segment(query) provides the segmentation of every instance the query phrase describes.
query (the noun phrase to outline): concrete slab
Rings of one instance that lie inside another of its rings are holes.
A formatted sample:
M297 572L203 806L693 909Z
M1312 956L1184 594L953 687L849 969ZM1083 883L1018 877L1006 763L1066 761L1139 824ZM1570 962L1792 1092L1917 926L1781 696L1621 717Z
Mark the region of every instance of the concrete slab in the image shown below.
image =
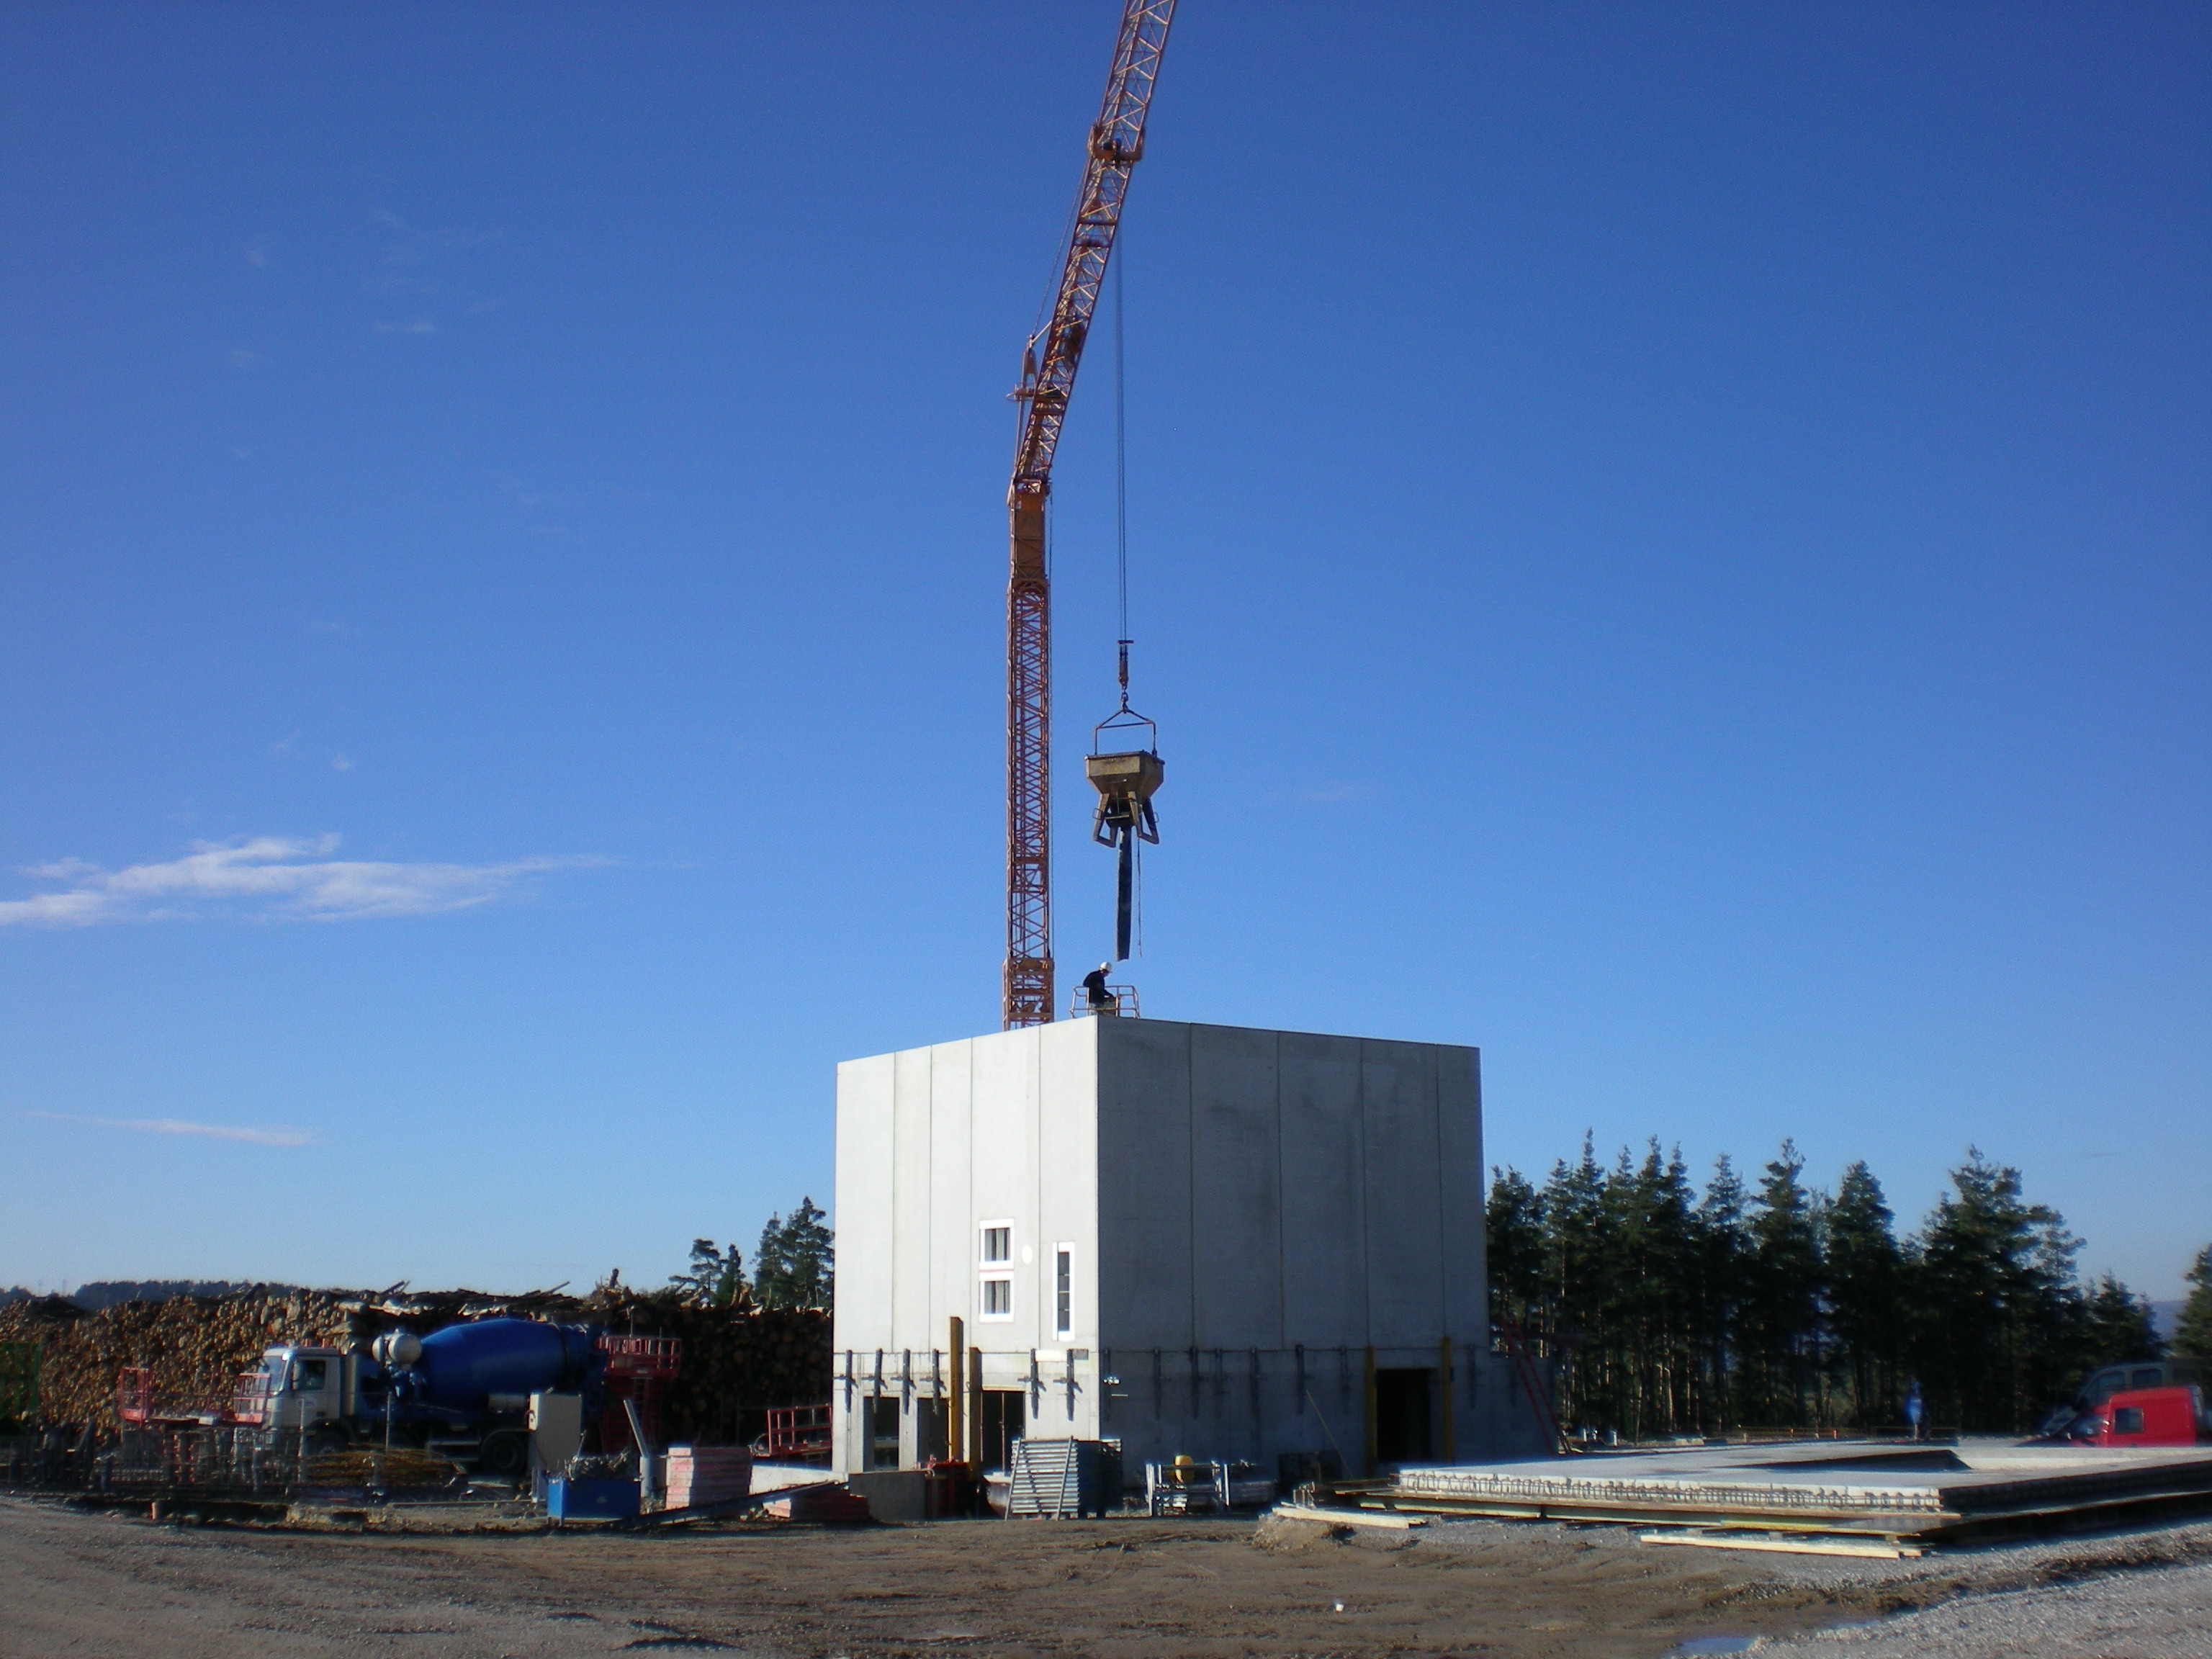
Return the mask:
M1425 1499L1489 1512L1656 1517L1686 1513L1854 1522L1853 1529L1918 1530L1977 1519L2212 1491L2212 1447L2165 1449L2081 1448L1972 1440L1945 1447L1894 1442L1836 1442L1670 1449L1475 1465L1401 1469L1392 1497L1404 1507Z

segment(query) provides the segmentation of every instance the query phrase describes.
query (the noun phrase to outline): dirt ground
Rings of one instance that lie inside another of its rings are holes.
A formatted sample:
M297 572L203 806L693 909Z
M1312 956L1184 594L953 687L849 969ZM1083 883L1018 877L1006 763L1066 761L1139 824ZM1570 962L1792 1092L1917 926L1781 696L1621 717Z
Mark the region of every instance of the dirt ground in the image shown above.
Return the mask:
M764 1523L626 1537L580 1533L352 1534L162 1523L0 1499L0 1656L252 1659L252 1656L403 1655L429 1659L541 1659L659 1650L858 1658L918 1654L1159 1656L1485 1655L1659 1656L1680 1645L1725 1651L1727 1638L1784 1638L2010 1586L2077 1583L2127 1571L2194 1571L2212 1561L2212 1524L2166 1529L2157 1540L2094 1540L1905 1563L1841 1563L1642 1546L1632 1529L1468 1522L1394 1534L1272 1522L951 1522L911 1528L811 1528Z

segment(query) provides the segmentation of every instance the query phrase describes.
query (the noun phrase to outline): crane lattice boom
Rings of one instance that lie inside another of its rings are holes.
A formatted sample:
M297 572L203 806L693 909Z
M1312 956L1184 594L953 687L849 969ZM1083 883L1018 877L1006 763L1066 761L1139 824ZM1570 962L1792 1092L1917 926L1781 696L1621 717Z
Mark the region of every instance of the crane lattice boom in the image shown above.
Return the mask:
M1045 514L1052 464L1082 354L1109 260L1133 168L1142 154L1146 116L1176 0L1127 0L1099 118L1091 128L1087 165L1050 320L1029 343L1020 387L1021 423L1009 493L1012 565L1008 597L1008 699L1007 952L1004 972L1004 1024L1009 1028L1048 1023L1054 1018L1054 970L1050 939L1049 755L1049 586L1045 544Z

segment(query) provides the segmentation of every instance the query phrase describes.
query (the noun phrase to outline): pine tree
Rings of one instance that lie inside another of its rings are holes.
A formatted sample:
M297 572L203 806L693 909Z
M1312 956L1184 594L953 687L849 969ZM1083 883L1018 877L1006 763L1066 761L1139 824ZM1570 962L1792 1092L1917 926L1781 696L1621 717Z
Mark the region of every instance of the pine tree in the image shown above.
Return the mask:
M741 1253L733 1243L725 1250L710 1239L695 1238L690 1251L690 1271L671 1277L670 1285L684 1289L690 1299L702 1306L722 1308L742 1306L747 1298L748 1286L743 1273Z
M1893 1217L1876 1178L1863 1160L1850 1165L1826 1214L1829 1323L1835 1342L1834 1360L1849 1397L1850 1419L1863 1427L1893 1423L1903 1389L1897 1363L1905 1345L1910 1297L1905 1257L1893 1231Z
M1509 1318L1526 1329L1534 1324L1543 1297L1544 1217L1541 1198L1533 1186L1517 1170L1493 1168L1493 1182L1486 1207L1486 1255L1492 1316Z
M2112 1274L2106 1272L2084 1298L2082 1343L2075 1357L2079 1368L2085 1371L2108 1364L2161 1358L2166 1345L2159 1335L2147 1300L2134 1294Z
M762 1307L787 1309L825 1308L832 1304L834 1285L834 1234L823 1223L824 1213L806 1196L788 1219L773 1214L763 1229L756 1257L754 1294Z
M1709 1432L1724 1429L1738 1420L1730 1405L1738 1310L1744 1297L1746 1269L1750 1253L1744 1188L1729 1156L1719 1156L1696 1212L1692 1249L1695 1266L1694 1327L1705 1418L1699 1426Z
M1785 1139L1776 1159L1766 1164L1748 1226L1749 1248L1740 1325L1741 1389L1747 1422L1803 1425L1808 1417L1807 1392L1817 1353L1823 1265L1813 1206L1799 1179L1805 1164L1791 1140Z
M1557 1163L1541 1195L1545 1221L1545 1273L1548 1350L1562 1358L1561 1397L1564 1422L1596 1421L1605 1406L1607 1334L1605 1326L1602 1278L1607 1253L1603 1171L1595 1159L1592 1136L1586 1131L1579 1161Z
M2185 1278L2193 1287L2183 1307L2172 1346L2174 1353L2212 1361L2212 1243L2199 1251Z
M2040 1419L2052 1400L2063 1395L2078 1368L2081 1298L2070 1261L2080 1248L2053 1209L2025 1202L2019 1170L1990 1164L1972 1146L1966 1163L1952 1172L1952 1188L1929 1218L1921 1244L1921 1280L1926 1315L1918 1348L1932 1415L1971 1431L2016 1432Z
M1632 1308L1637 1326L1637 1434L1674 1434L1696 1425L1698 1418L1694 1340L1696 1240L1693 1195L1679 1147L1662 1158L1656 1137L1635 1176L1632 1194L1637 1252L1634 1265L1638 1287Z

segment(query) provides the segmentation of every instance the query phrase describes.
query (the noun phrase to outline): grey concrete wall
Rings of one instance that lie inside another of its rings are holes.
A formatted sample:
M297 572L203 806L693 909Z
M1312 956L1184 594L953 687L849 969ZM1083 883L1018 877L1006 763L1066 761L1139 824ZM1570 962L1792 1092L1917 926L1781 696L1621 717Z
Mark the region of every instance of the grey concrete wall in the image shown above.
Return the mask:
M1492 1415L1478 1409L1487 1338L1479 1054L1471 1048L1144 1020L1103 1022L1098 1041L1100 1332L1109 1369L1123 1381L1109 1402L1107 1432L1123 1437L1129 1464L1180 1452L1272 1462L1280 1452L1337 1450L1349 1467L1365 1460L1367 1364L1451 1371L1453 1449L1468 1454ZM1440 1393L1431 1419L1439 1453L1447 1424Z
M1119 1347L1432 1347L1444 1337L1487 1341L1479 1054L1469 1048L1141 1020L1098 1022L1098 1211L1105 1256L1101 1333Z
M948 1319L957 1313L986 1354L985 1386L1027 1390L1038 1434L1121 1437L1129 1467L1178 1452L1273 1463L1278 1452L1337 1450L1353 1469L1364 1463L1369 1364L1450 1370L1454 1451L1489 1455L1505 1403L1484 1399L1487 1328L1479 1054L1470 1048L1145 1020L1079 1019L846 1063L838 1073L838 1467L860 1468L857 1402L883 1390L911 1402L941 1392ZM978 1228L991 1219L1013 1227L1013 1316L1003 1322L981 1317ZM1053 1249L1064 1242L1074 1251L1074 1331L1054 1329ZM1433 1419L1441 1455L1447 1403L1438 1393Z

